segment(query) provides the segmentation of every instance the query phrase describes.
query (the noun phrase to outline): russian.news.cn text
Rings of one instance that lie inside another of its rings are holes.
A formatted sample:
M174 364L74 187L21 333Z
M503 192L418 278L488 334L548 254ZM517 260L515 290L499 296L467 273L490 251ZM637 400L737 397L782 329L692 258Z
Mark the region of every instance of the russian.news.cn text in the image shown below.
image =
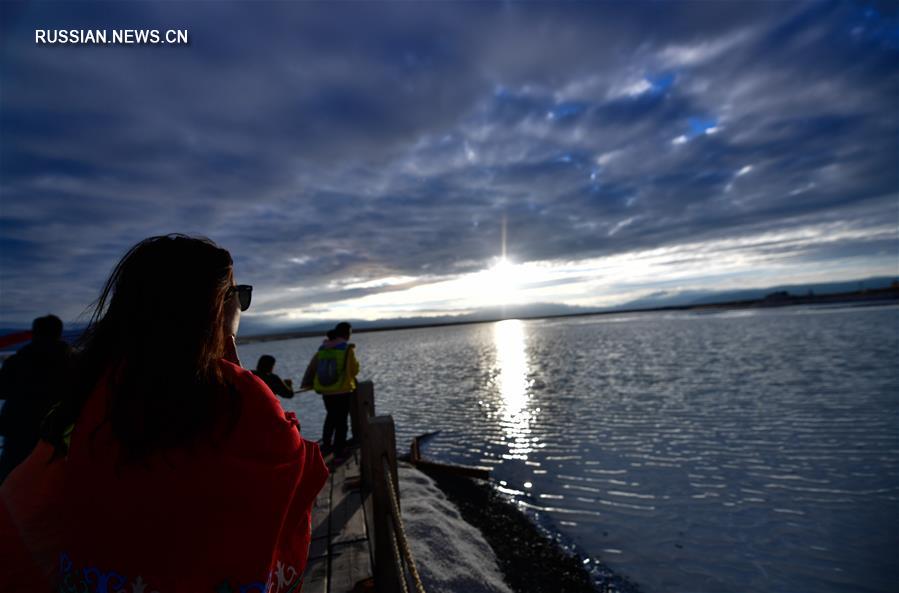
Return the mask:
M168 29L164 31L153 29L35 29L35 43L53 45L136 45L147 44L170 45L189 45L189 35L187 29Z

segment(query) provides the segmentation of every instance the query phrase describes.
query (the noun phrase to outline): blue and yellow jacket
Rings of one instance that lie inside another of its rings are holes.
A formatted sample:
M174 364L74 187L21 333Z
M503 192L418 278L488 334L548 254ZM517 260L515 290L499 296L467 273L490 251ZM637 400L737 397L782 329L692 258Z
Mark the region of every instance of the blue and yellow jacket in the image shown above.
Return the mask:
M348 393L356 390L356 377L361 369L355 354L355 345L342 339L337 340L325 341L313 357L306 369L302 383L303 388L313 388L317 393L325 395Z

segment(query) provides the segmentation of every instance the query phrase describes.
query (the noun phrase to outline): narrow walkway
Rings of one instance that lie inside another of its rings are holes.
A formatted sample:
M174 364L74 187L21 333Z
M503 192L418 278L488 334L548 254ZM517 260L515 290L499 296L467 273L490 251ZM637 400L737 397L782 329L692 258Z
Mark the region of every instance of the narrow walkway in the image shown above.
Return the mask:
M365 519L365 511L361 491L359 451L355 450L353 456L341 465L331 469L331 476L316 500L312 513L312 538L303 593L351 593L360 582L372 577L372 551Z

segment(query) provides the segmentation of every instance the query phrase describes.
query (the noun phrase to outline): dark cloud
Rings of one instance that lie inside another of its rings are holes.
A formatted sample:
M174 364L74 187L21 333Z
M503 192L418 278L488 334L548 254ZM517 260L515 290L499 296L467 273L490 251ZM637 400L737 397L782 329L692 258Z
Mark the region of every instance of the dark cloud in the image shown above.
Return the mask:
M128 246L151 234L176 231L208 235L233 251L241 278L256 285L266 312L364 296L482 269L499 253L503 220L508 231L508 251L519 261L567 261L839 223L858 237L896 222L899 19L892 3L412 3L162 3L113 4L3 3L0 78L0 237L3 322L21 322L52 309L74 317L94 297L109 270ZM33 43L34 28L189 28L192 42L186 47L38 46ZM893 236L766 249L765 256L796 262L881 257L898 240ZM387 275L417 278L403 283L347 289L341 279L373 280ZM571 284L562 278L543 286Z

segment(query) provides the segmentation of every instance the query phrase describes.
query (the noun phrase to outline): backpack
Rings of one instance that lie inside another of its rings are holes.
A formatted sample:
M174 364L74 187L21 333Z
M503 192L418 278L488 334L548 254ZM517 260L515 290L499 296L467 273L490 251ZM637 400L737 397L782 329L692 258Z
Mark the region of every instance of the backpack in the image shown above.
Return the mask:
M320 393L327 393L340 386L342 381L346 365L347 349L323 349L318 352L315 379L315 390Z

